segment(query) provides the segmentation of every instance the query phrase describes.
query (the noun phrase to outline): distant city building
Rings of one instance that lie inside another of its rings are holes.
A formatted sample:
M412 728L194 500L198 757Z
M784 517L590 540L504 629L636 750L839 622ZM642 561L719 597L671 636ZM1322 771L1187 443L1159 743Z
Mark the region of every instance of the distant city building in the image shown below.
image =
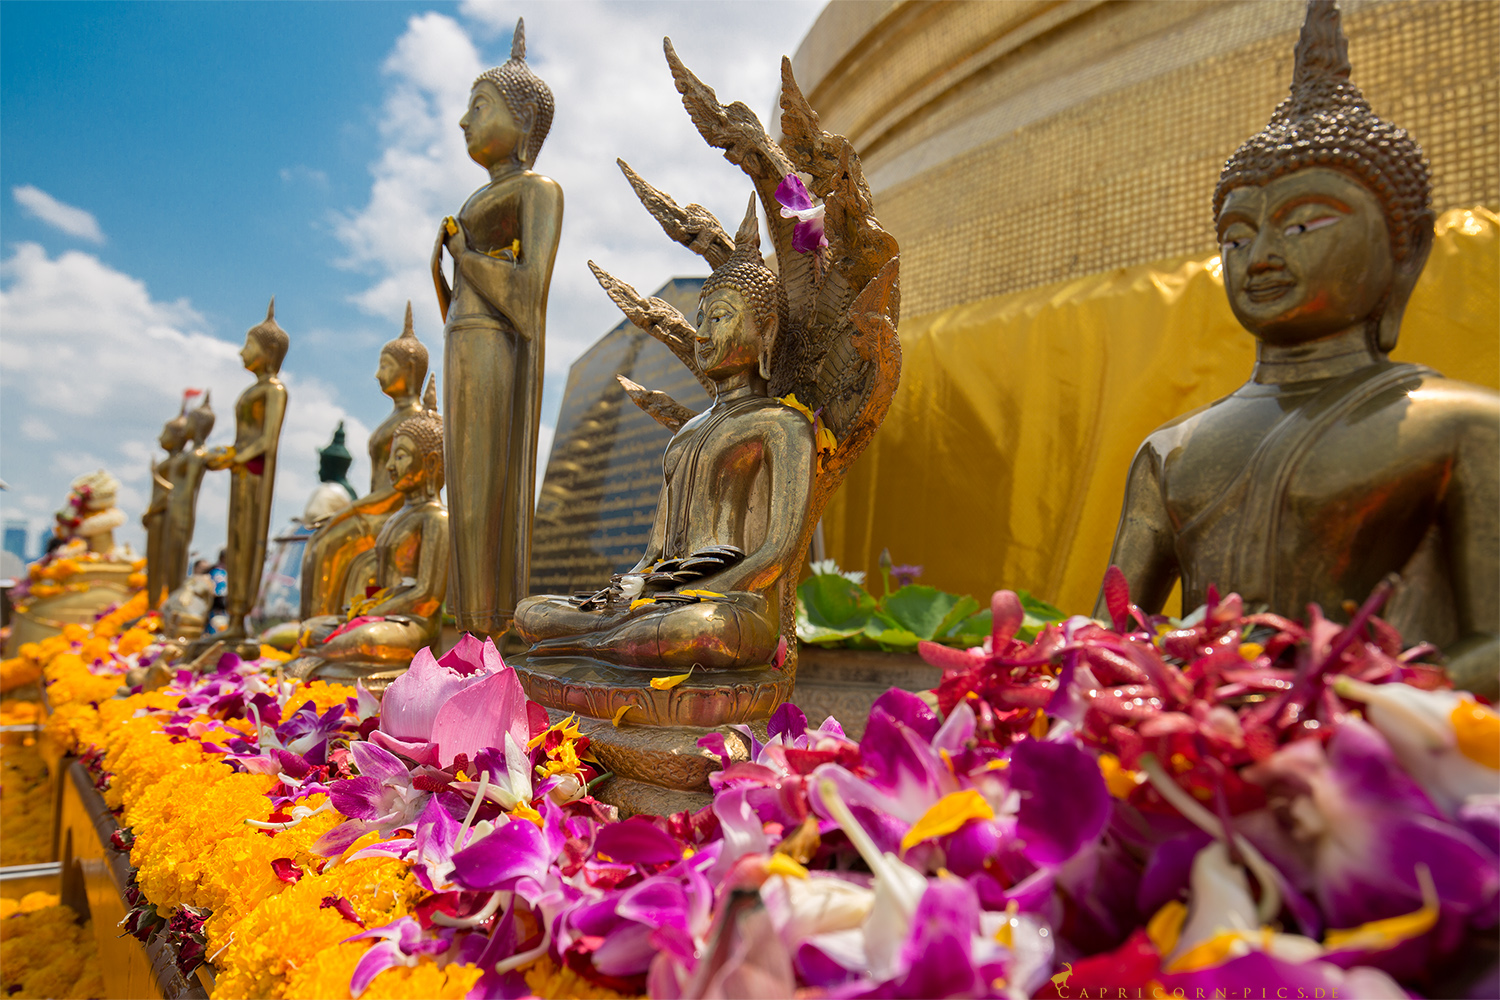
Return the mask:
M30 561L28 556L27 543L28 521L16 519L9 519L5 521L4 530L3 550L14 555L24 563Z

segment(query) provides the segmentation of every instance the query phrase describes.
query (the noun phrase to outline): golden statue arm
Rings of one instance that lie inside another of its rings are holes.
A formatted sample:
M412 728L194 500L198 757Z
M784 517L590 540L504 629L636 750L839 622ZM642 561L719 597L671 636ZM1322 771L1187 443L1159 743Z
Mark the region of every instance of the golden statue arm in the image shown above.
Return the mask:
M231 463L241 466L275 448L278 443L287 400L286 390L279 382L273 380L266 383L263 391L264 415L260 423L260 434L242 448L236 446Z
M1444 497L1442 516L1447 528L1448 554L1452 569L1460 640L1447 648L1449 672L1456 686L1492 697L1500 696L1500 583L1494 572L1495 550L1500 544L1500 496L1497 492L1500 429L1491 419L1471 422L1459 439L1452 477Z
M392 595L369 609L366 613L373 615L408 615L426 618L437 612L444 600L448 573L449 527L446 511L427 517L422 533L420 557L415 582L406 586L397 585Z
M443 270L442 254L449 235L446 228L449 220L445 218L440 224L432 252L430 264L442 319L446 323L452 296L452 292Z
M642 574L663 557L665 547L666 527L668 516L668 491L663 487L643 555L629 572Z
M496 258L468 247L463 230L449 239L448 248L453 253L455 241L460 249L454 256L461 274L495 310L511 318L520 336L529 340L537 336L543 315L548 279L559 236L563 210L563 196L560 186L549 179L535 175L533 184L521 201L521 245L519 254L512 260L509 253ZM523 320L533 316L535 324Z
M143 524L151 517L165 512L168 506L170 493L174 487L170 481L161 476L159 472L159 465L153 460L151 464L151 476L155 485L160 488L161 492L153 491L153 496L147 508L142 515Z
M1160 613L1179 576L1173 530L1159 486L1159 473L1153 447L1149 439L1138 449L1128 477L1123 507L1109 562L1121 569L1130 585L1132 601L1149 614ZM1094 617L1108 621L1108 611L1102 591L1096 602Z
M762 442L774 485L768 496L767 533L761 544L742 561L695 582L693 587L721 593L733 591L757 591L773 585L784 572L796 573L802 559L797 545L806 519L813 487L815 455L812 427L801 415L787 409L778 413L779 418L763 424Z
M696 416L696 412L678 403L667 394L656 390L648 390L623 375L617 375L616 378L626 393L637 406L675 434L686 422Z

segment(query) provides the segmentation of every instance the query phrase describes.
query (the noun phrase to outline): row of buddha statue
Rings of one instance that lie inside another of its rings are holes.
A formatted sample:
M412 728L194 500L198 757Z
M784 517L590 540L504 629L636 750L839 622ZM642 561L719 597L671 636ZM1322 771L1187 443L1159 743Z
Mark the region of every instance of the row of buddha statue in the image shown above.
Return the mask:
M878 225L857 153L843 137L823 132L784 60L779 142L743 103L726 106L665 47L683 104L704 139L745 171L755 195L733 235L700 205L681 206L622 164L629 182L668 237L702 255L710 268L695 321L594 267L597 278L627 317L673 350L713 400L701 414L630 382L626 392L671 432L651 540L634 567L584 594L526 597L548 288L562 221L561 188L532 169L553 120L553 95L526 65L523 24L517 23L510 61L477 78L459 128L490 180L439 226L431 264L444 331L443 419L437 415L426 350L414 336L409 305L404 332L382 348L376 378L394 408L370 438L371 490L318 525L303 558L300 638L291 673L382 686L437 639L445 604L464 633L508 640L527 694L556 713L578 712L599 736L595 749L620 779L704 788L705 768L666 778L706 727L765 720L795 682L794 588L817 518L884 418L900 376L898 246ZM1493 695L1500 686L1500 469L1500 395L1388 358L1434 237L1427 165L1414 139L1375 115L1353 82L1336 4L1310 0L1290 92L1267 126L1228 158L1213 200L1229 305L1260 345L1252 376L1240 389L1153 432L1133 458L1113 554L1141 607L1157 613L1180 579L1186 609L1203 603L1211 587L1296 618L1313 602L1335 617L1394 572L1403 579L1393 612L1412 638L1442 645L1457 684ZM285 390L276 377L287 339L271 315L248 333L243 358L258 380L237 402L235 446L205 450L208 404L178 416L163 435L165 500L147 516L187 525L202 469L231 470L228 640L241 640L265 543ZM181 545L152 542L152 597L181 579ZM654 749L608 729L621 721L656 732ZM757 206L764 210L775 266L763 256ZM663 687L650 680L685 671L690 676Z

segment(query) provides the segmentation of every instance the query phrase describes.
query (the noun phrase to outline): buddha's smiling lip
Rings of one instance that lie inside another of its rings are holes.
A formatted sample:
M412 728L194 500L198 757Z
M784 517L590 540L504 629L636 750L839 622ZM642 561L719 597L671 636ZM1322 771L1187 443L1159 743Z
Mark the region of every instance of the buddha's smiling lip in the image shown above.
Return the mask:
M1273 301L1281 297L1297 283L1293 280L1287 279L1275 279L1264 281L1248 283L1243 287L1243 294L1252 301L1257 303Z

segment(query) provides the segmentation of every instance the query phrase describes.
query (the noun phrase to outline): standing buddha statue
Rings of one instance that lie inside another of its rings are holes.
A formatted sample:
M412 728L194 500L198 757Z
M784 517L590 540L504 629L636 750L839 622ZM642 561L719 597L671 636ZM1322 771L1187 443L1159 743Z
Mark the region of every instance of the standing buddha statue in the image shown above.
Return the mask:
M525 63L524 23L518 20L509 61L482 74L473 84L468 108L460 121L470 157L489 171L491 182L473 193L456 216L442 222L430 261L444 321L444 408L450 433L445 445L446 467L455 473L449 485L456 588L454 610L460 630L495 637L510 629L516 603L527 591L542 383L546 304L563 214L563 195L558 183L531 170L550 127L554 109L553 94ZM443 270L443 249L454 259L451 289Z
M247 331L245 344L240 353L244 367L256 376L256 380L238 399L235 406L236 434L235 444L208 452L207 467L231 470L227 556L226 628L211 638L231 644L247 641L245 619L255 601L268 536L279 438L286 408L287 391L277 376L290 342L287 334L275 321L273 297L265 320Z
M1133 459L1111 561L1123 570L1135 600L1149 612L1159 611L1180 576L1185 609L1204 603L1210 585L1240 594L1248 604L1300 618L1312 602L1336 618L1393 572L1403 579L1386 613L1410 641L1427 640L1445 648L1455 684L1494 697L1500 684L1500 393L1449 379L1422 365L1391 361L1404 310L1434 240L1427 163L1408 133L1376 117L1353 82L1337 6L1330 0L1311 0L1298 44L1291 90L1265 129L1240 147L1224 166L1214 200L1226 292L1237 319L1257 338L1257 359L1249 382L1228 396L1174 420L1150 434Z
M196 505L207 466L206 440L213 428L216 419L210 403L211 392L205 391L202 403L186 414L187 428L192 447L184 447L160 466L157 471L172 485L167 502L165 528L161 552L162 573L161 584L166 594L171 594L187 580L188 562L195 525Z
M414 335L411 305L408 301L402 333L382 347L375 377L382 391L392 400L392 411L369 436L368 449L371 462L370 492L315 524L317 531L308 542L301 569L301 619L336 613L353 598L364 597L366 588L374 582L374 544L386 519L402 505L402 495L393 488L385 471L395 431L404 421L423 412L420 395L429 365L427 348Z
M385 522L375 545L377 579L381 589L367 599L356 601L347 615L318 616L303 621L295 658L285 668L294 676L352 683L356 679L377 692L406 670L417 651L438 641L448 578L449 551L448 514L439 498L443 485L443 421L436 411L436 387L429 384L424 411L402 422L394 434L384 472L403 504Z
M166 460L159 463L153 458L150 466L152 493L148 506L141 518L147 536L146 549L147 600L150 608L157 608L172 588L164 586L165 566L163 555L166 535L168 531L167 519L170 496L174 485L164 474L164 468L184 449L189 437L189 424L185 397L180 413L165 424L158 442L167 453Z

